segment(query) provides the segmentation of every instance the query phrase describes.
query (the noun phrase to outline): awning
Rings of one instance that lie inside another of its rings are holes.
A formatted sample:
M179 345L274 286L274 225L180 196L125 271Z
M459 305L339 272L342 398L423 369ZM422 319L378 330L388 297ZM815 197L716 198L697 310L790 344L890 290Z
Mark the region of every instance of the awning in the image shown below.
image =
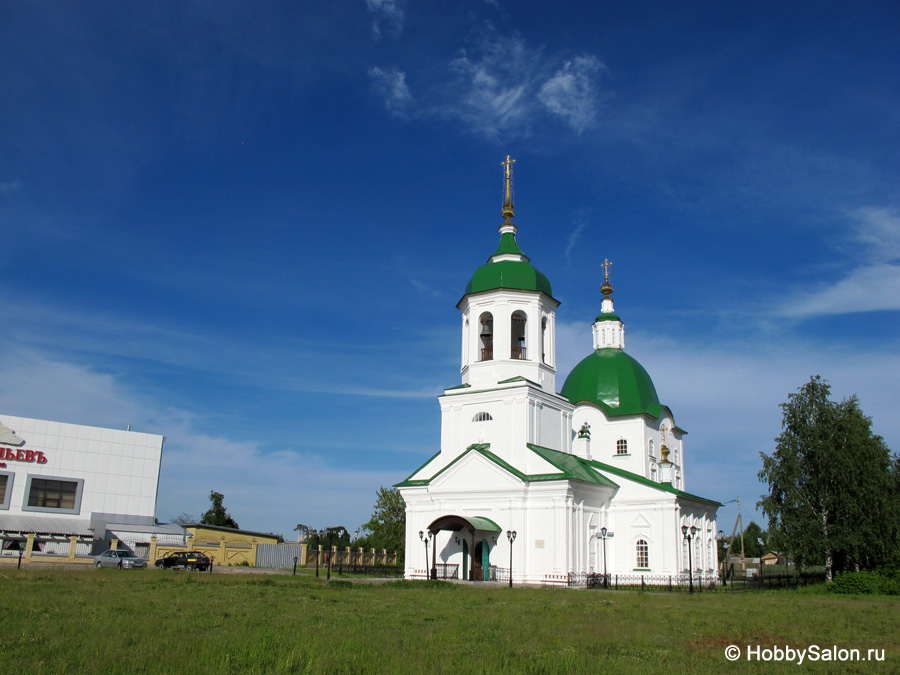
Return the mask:
M34 533L39 535L94 536L94 531L90 529L90 522L85 520L25 515L0 515L0 533L7 535L12 534L19 535ZM106 533L101 533L101 537Z
M501 532L502 528L492 520L484 517L478 517L472 516L466 517L455 515L442 516L433 521L428 527L429 532L434 533L443 530L459 531L465 529L471 532L478 531Z

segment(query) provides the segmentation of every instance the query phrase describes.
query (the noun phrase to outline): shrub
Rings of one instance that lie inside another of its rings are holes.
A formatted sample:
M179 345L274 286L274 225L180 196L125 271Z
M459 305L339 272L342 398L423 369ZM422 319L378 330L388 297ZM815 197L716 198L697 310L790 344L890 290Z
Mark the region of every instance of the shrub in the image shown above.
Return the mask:
M900 574L895 570L886 571L871 571L843 572L838 574L833 582L829 586L829 591L840 594L871 594L900 595Z

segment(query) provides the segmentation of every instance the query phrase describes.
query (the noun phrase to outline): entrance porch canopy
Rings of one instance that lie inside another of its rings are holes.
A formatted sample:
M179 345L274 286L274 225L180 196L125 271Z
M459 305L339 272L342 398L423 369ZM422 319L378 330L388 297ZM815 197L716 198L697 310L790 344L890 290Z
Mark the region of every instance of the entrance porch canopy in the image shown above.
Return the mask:
M464 517L456 515L446 515L435 519L428 527L428 531L433 535L442 530L448 530L458 532L464 529L474 535L475 531L501 532L502 528L493 521L484 517Z

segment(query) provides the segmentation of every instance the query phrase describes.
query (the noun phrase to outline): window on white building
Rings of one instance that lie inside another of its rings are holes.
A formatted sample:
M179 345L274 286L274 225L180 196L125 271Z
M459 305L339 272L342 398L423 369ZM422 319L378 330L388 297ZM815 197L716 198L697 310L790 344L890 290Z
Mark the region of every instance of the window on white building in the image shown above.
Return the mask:
M511 317L511 348L510 355L512 359L523 360L527 359L526 350L526 336L527 318L525 313L521 311L515 311Z
M78 514L80 509L83 485L84 480L29 476L26 488L27 502L21 509L28 511L37 511L67 513Z
M655 457L654 452L654 441L651 439L648 444L648 453L650 457Z
M473 417L472 422L479 422L490 421L494 418L487 412L479 412Z
M627 454L627 439L618 439L616 446L617 454Z
M541 348L542 354L541 358L542 362L546 364L548 363L546 354L549 341L548 328L548 322L546 317L543 317L541 324Z
M0 473L0 509L9 509L9 500L12 490L11 491L12 483L12 474Z
M479 361L493 360L493 318L491 312L485 312L479 317L480 331L479 339L481 351Z
M641 569L649 569L649 550L647 540L639 539L636 543L636 568Z

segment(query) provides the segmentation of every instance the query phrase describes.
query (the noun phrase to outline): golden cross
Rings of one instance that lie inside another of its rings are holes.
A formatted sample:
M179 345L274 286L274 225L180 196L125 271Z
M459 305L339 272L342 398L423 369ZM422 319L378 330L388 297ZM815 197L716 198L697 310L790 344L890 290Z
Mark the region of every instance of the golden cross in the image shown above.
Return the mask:
M607 259L605 259L604 263L601 264L601 267L604 267L605 271L605 283L608 283L609 279L609 267L611 267L613 263L612 263Z
M500 164L505 167L505 190L503 210L502 213L504 217L505 221L510 221L514 214L512 203L512 166L516 160L507 155L506 160Z
M516 161L515 159L511 159L510 155L507 155L505 162L501 162L501 165L505 166L505 175L508 181L511 176L512 170L512 166Z

